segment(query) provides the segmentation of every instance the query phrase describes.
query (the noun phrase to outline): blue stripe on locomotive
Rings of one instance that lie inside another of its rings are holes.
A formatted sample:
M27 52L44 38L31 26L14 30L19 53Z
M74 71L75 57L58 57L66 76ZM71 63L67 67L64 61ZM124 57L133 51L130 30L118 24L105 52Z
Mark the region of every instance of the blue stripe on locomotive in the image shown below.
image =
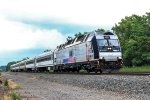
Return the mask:
M65 63L69 61L67 57L66 59L63 59L63 63Z

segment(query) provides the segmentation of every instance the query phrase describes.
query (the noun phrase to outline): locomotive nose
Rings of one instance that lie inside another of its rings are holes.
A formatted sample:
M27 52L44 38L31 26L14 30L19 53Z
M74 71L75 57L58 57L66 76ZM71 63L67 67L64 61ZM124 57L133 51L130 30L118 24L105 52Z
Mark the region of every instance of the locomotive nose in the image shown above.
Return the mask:
M121 56L121 52L104 52L99 54L100 55L100 59L105 59L105 61L119 61L117 60L123 58Z

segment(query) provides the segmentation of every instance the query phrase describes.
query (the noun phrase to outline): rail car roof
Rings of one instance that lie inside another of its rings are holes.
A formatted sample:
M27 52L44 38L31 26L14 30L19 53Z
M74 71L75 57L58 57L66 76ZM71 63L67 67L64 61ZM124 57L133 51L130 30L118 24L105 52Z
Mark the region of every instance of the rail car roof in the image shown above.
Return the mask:
M45 57L46 56L54 54L50 51L46 52L45 52L35 57L38 58Z
M23 61L18 62L10 66L10 67L14 67L20 64L26 63L24 62L27 60L23 60Z
M31 61L35 59L35 57L31 58L28 59L24 61L28 62Z

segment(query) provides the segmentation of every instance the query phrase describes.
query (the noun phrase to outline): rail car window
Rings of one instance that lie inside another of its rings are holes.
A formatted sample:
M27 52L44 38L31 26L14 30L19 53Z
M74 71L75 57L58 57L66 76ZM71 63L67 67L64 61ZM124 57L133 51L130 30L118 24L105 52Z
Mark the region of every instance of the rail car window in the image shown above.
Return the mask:
M52 56L53 55L49 56L37 59L37 62L40 62L52 60Z
M25 64L23 63L21 64L19 65L22 66Z
M29 61L25 64L33 64L34 61L32 60L33 61Z

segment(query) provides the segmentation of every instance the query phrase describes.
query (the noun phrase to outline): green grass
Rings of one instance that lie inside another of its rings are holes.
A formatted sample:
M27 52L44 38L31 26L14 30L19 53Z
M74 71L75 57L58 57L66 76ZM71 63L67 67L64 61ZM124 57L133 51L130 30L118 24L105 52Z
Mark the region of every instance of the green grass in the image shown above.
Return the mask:
M87 73L87 71L82 69L82 71L81 69L79 73L83 74L86 73Z
M22 100L20 94L14 93L7 93L9 94L5 94L2 100Z
M53 73L54 71L53 70L49 70L49 73Z
M123 67L118 71L121 72L150 72L150 66L143 66L139 67Z
M10 96L12 100L21 100L21 96L18 94L14 93L10 93L9 96Z

